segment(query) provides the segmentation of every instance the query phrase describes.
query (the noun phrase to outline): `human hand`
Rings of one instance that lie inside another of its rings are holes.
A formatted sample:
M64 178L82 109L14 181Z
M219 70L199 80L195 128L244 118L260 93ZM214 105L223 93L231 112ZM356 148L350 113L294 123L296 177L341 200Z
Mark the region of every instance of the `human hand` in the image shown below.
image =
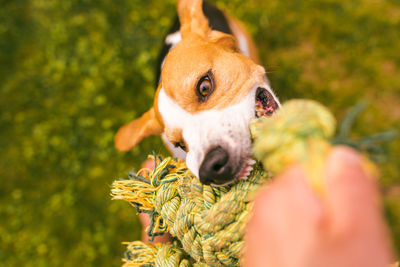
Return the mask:
M270 267L355 267L359 266L368 267L388 266L392 259L392 249L387 227L383 218L378 188L376 182L371 175L365 172L360 155L351 149L343 147L333 149L327 160L325 170L325 192L321 195L317 195L306 181L306 174L299 165L293 166L275 179L261 190L255 200L253 216L248 223L246 234L246 249L244 257L244 266L251 267L263 266Z
M142 227L141 240L146 243L149 243L149 237L146 232L146 228L150 225L150 219L148 214L144 213L139 213L139 218L142 224ZM156 236L153 241L152 243L166 243L171 240L171 236L167 233L165 234L160 236ZM149 159L142 163L141 168L144 169L144 168L149 170L150 171L151 171L155 168L154 161L155 160Z

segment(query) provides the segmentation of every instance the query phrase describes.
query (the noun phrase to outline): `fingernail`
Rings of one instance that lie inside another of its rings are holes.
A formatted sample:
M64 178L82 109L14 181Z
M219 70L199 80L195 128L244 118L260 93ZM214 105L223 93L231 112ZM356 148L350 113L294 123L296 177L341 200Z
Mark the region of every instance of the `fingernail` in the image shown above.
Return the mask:
M347 167L354 166L359 166L361 162L361 158L359 154L354 150L350 148L342 146L338 146L340 147L335 147L329 156L328 161L328 165L329 169L332 168L336 169L337 167L342 166L342 167L347 166Z
M355 170L359 170L362 171L361 158L359 154L354 150L348 147L343 146L339 146L334 148L328 157L326 165L326 176L331 182L341 178L341 176L345 173L351 172Z

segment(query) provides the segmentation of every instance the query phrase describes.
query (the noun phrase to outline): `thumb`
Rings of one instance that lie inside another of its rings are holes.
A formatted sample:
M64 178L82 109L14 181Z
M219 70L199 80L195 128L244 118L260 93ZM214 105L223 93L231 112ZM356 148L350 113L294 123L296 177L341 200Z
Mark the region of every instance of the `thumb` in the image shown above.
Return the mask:
M391 260L391 245L388 230L382 212L381 202L378 185L372 174L367 171L363 159L359 153L347 147L335 147L328 157L326 167L326 193L323 198L326 207L328 219L327 231L328 237L332 242L327 242L329 248L325 252L338 252L331 257L340 261L339 257L346 260L348 266L367 266L387 266ZM338 244L343 244L339 247L334 248Z

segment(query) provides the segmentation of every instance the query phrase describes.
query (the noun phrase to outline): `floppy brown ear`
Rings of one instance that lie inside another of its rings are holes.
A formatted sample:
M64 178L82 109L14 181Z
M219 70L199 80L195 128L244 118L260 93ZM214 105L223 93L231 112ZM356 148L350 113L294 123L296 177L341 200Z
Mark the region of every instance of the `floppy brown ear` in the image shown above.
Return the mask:
M202 0L178 0L177 6L178 14L181 26L180 30L182 38L186 37L191 33L195 33L201 36L206 36L210 29L208 21L203 12L202 6L203 2Z
M163 131L163 126L157 118L153 107L139 118L130 122L119 129L115 137L114 143L116 148L121 151L127 151L131 149L143 139L151 135L161 134Z

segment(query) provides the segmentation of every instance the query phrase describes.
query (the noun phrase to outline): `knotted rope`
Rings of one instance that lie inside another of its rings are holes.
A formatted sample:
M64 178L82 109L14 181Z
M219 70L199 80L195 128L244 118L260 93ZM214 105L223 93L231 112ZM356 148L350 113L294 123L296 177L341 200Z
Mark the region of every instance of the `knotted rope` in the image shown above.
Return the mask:
M153 157L157 166L153 171L142 170L137 173L131 173L128 180L117 181L113 183L112 194L114 199L123 199L135 206L138 212L145 212L150 215L151 223L147 233L151 237L168 232L174 237L175 241L169 244L147 245L138 241L129 244L124 266L236 266L240 264L240 259L244 244L243 237L247 220L252 207L252 198L256 190L270 177L257 162L249 178L227 186L218 187L202 185L186 167L183 161L167 158ZM287 101L271 118L263 118L252 122L251 129L254 139L254 154L269 172L276 174L294 162L301 162L309 173L311 185L319 192L323 192L322 171L324 159L331 147L327 140L334 134L335 120L327 109L314 101L300 100Z
M167 266L165 267L171 266L186 267L191 266L189 260L185 258L186 254L173 243L166 244L162 244L148 245L140 241L135 241L130 243L123 243L127 245L126 259L126 264L123 266Z
M250 208L251 195L267 177L266 173L257 164L247 180L240 180L233 185L218 187L203 185L197 179L186 167L182 160L175 160L169 157L162 160L156 156L156 167L153 172L140 171L136 174L131 173L130 180L117 181L113 183L112 193L115 199L122 199L127 201L137 208L138 212L145 212L149 214L152 222L147 232L150 237L168 232L179 240L183 249L197 262L207 263L212 266L231 266L238 265L240 252L243 248L243 237L244 229ZM138 255L135 251L129 259L134 259ZM153 251L162 248L158 246L148 250ZM136 250L138 242L132 248ZM181 266L176 264L170 266Z
M260 137L256 139L254 145L254 153L257 159L261 161L266 169L276 174L281 172L288 166L294 163L301 163L305 168L311 186L318 192L322 192L324 187L322 177L325 159L331 149L331 145L327 140L333 137L336 123L335 119L328 109L314 101L308 100L293 100L286 103L282 109L277 112L272 118L262 118L252 125L252 131Z

